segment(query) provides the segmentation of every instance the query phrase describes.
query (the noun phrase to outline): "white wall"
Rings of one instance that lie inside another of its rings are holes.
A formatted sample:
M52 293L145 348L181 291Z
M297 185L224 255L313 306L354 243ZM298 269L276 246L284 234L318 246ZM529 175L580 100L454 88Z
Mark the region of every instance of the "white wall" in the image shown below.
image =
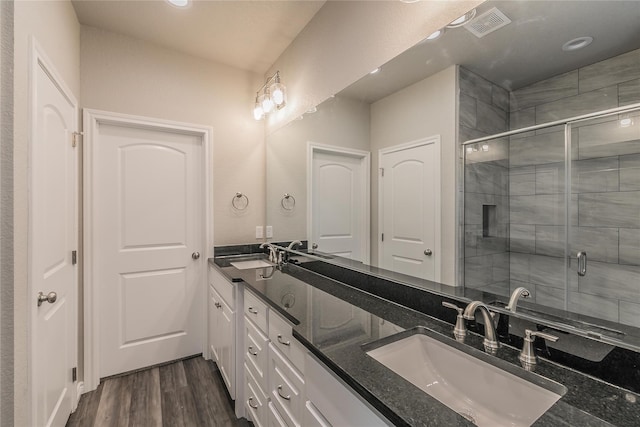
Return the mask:
M288 89L288 104L286 108L270 116L268 122L268 133L272 132L362 77L375 68L385 63L423 39L430 34L484 1L472 0L425 1L410 3L395 1L328 1L268 71L280 70L282 78Z
M268 136L266 141L267 159L267 224L273 226L274 236L273 240L278 242L296 240L305 240L307 236L307 142L369 151L369 104L345 98L335 97L320 105L316 113L304 115L304 119L294 121ZM285 193L292 194L296 200L295 208L291 211L283 210L280 202Z
M380 149L413 141L436 135L441 136L441 221L442 233L441 260L442 264L441 283L455 285L456 208L455 204L456 188L456 120L457 66L452 66L447 69L378 101L371 105L371 135L372 171L377 172L379 159L378 153ZM378 173L372 173L371 200L372 211L371 222L372 261L378 259Z
M256 74L173 51L153 44L91 27L83 26L81 32L81 107L180 121L213 127L214 152L214 233L215 245L255 242L255 226L264 224L264 123L254 121L251 110L256 88L262 83L262 77ZM251 201L246 211L239 213L232 210L231 201L237 191L245 193Z
M14 34L15 38L14 51L14 163L14 278L15 288L14 303L15 339L14 343L15 369L15 426L26 426L30 415L27 410L29 397L27 387L28 376L27 355L27 324L29 309L33 299L27 293L27 281L28 171L28 82L30 49L29 40L33 35L76 98L80 96L80 27L74 9L69 1L16 1L14 13Z
M13 137L13 1L1 1L0 6L0 425L8 426L13 425L13 289L13 230L12 226L13 192L13 167L12 163Z

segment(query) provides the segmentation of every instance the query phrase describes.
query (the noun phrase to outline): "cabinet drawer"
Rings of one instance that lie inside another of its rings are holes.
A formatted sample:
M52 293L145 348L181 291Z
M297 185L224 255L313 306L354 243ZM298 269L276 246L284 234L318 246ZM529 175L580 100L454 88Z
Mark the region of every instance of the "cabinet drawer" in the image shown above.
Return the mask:
M261 331L266 334L267 328L267 307L265 303L260 300L251 292L247 291L244 296L244 310L245 316L256 324Z
M303 425L306 427L332 427L331 425L324 417L311 401L306 401L305 405L303 417Z
M279 413L275 406L271 401L268 405L269 409L269 427L288 427L288 426Z
M245 321L245 344L244 355L245 363L251 371L258 385L265 391L268 387L267 381L268 361L268 338L250 321Z
M333 426L353 426L382 427L390 425L382 416L365 401L357 395L335 375L326 368L310 354L307 354L305 362L306 397L323 417Z
M236 287L232 283L213 267L209 267L209 284L214 287L223 300L231 307L235 307L235 291Z
M283 353L293 364L299 371L304 372L304 362L305 352L303 346L297 340L293 338L292 331L292 327L288 322L278 315L272 310L269 317L269 338L275 347Z
M296 368L288 362L274 346L270 343L269 356L269 371L268 375L269 389L269 397L288 426L300 426L302 419L302 410L305 402L304 389L304 381L302 376Z
M257 384L246 364L245 365L245 405L248 417L250 418L257 427L266 427L269 419L268 406L268 399Z

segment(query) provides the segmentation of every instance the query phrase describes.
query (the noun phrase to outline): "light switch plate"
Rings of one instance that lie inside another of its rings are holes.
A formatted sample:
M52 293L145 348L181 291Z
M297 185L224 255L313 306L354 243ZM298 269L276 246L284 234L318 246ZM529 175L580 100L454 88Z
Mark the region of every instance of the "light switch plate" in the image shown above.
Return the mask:
M263 226L256 226L255 236L257 240L258 239L263 238Z
M266 226L266 238L272 238L273 236L273 227L271 226Z

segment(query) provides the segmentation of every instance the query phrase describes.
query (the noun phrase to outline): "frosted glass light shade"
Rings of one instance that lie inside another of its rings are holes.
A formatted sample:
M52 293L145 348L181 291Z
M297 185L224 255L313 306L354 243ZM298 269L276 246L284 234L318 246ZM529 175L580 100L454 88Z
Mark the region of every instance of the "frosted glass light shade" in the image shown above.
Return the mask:
M270 88L271 98L276 106L280 107L281 105L285 104L286 100L286 89L284 85L279 82L275 82L277 83L272 84Z
M253 112L253 115L255 120L259 120L263 119L264 115L264 112L260 103L256 102Z
M260 94L259 101L259 102L261 106L264 113L267 114L271 112L274 106L274 103L270 96L268 92L261 95Z

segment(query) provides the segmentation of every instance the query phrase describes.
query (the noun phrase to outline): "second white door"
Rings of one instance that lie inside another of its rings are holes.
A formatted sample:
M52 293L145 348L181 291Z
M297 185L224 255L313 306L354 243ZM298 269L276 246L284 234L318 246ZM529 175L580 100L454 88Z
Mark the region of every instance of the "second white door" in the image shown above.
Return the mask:
M429 280L439 280L440 216L440 137L434 137L426 140L380 151L380 165L382 169L380 180L380 199L379 203L381 229L380 252L380 267L397 272Z
M100 121L92 134L92 177L91 200L93 220L93 289L97 294L99 318L99 376L104 377L184 357L202 352L203 316L203 265L206 257L198 257L205 247L202 158L205 152L202 136L165 127L114 119Z
M321 252L368 263L369 257L369 158L368 152L356 152L336 151L326 147L311 146L310 153L311 160L310 193L310 240L313 247Z

